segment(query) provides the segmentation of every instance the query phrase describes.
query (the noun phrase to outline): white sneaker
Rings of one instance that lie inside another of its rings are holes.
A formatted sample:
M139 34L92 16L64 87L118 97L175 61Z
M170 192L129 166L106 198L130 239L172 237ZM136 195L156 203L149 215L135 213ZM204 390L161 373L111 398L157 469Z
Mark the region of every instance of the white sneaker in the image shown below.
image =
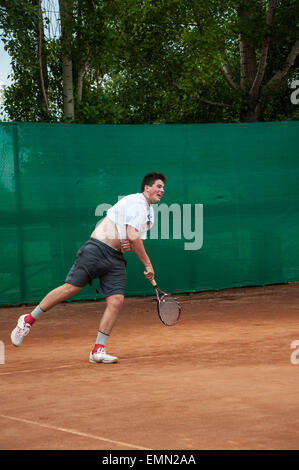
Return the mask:
M24 319L26 315L25 314L21 316L20 315L16 328L12 331L11 336L11 340L13 345L15 346L19 346L21 345L24 338L26 336L30 333L31 325L27 323L25 323Z
M89 361L89 362L94 363L116 363L118 360L118 358L107 354L105 348L100 348L94 353L90 352Z

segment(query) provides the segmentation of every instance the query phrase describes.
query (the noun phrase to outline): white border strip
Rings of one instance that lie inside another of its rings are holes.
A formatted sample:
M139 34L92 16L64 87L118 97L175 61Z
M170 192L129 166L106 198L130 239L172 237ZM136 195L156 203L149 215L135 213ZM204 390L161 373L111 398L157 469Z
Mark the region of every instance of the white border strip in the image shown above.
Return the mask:
M21 418L14 417L0 414L0 418L6 419L23 423L33 425L52 430L59 431L78 436L101 441L116 445L122 447L128 447L133 449L142 450L153 450L151 449L145 448L141 446L129 444L121 441L117 441L106 438L85 433L70 429L64 428L42 423Z

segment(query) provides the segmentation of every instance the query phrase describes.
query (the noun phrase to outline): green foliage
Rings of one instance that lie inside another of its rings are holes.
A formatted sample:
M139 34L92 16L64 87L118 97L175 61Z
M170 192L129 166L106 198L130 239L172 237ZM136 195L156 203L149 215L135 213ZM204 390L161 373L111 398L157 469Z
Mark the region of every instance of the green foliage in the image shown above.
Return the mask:
M0 25L3 31L1 38L11 58L12 77L12 84L4 89L5 111L11 120L22 121L56 121L60 115L59 104L61 93L61 72L59 64L59 44L55 41L43 41L43 51L47 64L47 73L45 79L49 94L50 102L50 112L46 114L42 104L40 81L40 68L37 50L38 46L39 11L37 2L32 0L14 0L7 2L0 0Z
M267 96L262 93L263 88L278 70L282 69L298 34L298 2L293 0L277 0L272 25L266 25L266 15L269 1L261 0L157 0L75 0L72 25L72 41L70 45L73 67L73 79L76 102L75 107L76 122L89 123L132 123L237 122L253 106L250 94L250 80L245 88L241 86L241 70L240 41L244 41L253 50L258 66L265 37L270 37L270 46L265 71L255 104L259 103L262 112L257 119L272 120L298 119L297 107L290 102L290 82L298 77L298 58L278 86ZM44 38L43 53L45 64L44 73L50 112L46 113L42 105L41 87L39 78L40 66L37 55L38 27L41 20L37 6L38 0L9 0L0 0L0 25L3 31L2 38L12 58L13 84L5 89L5 110L12 120L49 121L63 120L62 78L62 50L59 38ZM229 63L233 81L236 86L229 85L220 69L224 63ZM42 17L43 25L50 20L45 10Z

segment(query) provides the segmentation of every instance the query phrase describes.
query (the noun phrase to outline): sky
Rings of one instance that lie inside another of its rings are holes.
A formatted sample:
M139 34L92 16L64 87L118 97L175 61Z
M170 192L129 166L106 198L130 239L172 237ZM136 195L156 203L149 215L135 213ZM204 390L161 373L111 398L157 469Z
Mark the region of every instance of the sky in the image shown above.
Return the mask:
M4 44L0 38L0 83L6 85L10 83L8 76L10 72L11 69L10 64L10 57L8 53L4 50Z
M58 4L58 0L42 0L42 7L48 11L50 21L48 34L52 37L56 37L59 33L59 28L57 19L58 17L58 11L59 9ZM10 80L8 77L11 71L9 54L4 50L4 43L0 38L0 84L6 85L10 84Z
M0 38L0 114L2 110L1 97L1 88L10 84L12 80L7 76L11 74L10 58L9 54L4 50L4 43ZM57 37L59 34L58 10L59 10L58 4L58 0L42 0L42 6L48 13L50 21L48 32L44 32L52 37Z
M10 57L8 53L4 50L4 44L0 38L0 120L2 116L2 118L7 119L7 117L3 110L2 101L2 94L1 92L3 88L3 86L11 84L10 83L10 78L8 78L8 74L9 75L11 70L10 63Z

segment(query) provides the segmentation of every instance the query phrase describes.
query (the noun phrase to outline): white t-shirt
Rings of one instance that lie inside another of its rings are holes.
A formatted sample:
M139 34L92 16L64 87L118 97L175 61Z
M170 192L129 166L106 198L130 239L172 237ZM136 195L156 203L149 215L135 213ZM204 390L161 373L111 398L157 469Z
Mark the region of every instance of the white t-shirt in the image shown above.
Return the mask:
M154 222L154 212L153 207L148 205L147 201L142 193L137 193L126 196L121 199L107 211L107 217L115 223L121 240L127 239L126 230L126 225L134 226L140 233L140 238L144 240L146 237L146 233L152 226Z

